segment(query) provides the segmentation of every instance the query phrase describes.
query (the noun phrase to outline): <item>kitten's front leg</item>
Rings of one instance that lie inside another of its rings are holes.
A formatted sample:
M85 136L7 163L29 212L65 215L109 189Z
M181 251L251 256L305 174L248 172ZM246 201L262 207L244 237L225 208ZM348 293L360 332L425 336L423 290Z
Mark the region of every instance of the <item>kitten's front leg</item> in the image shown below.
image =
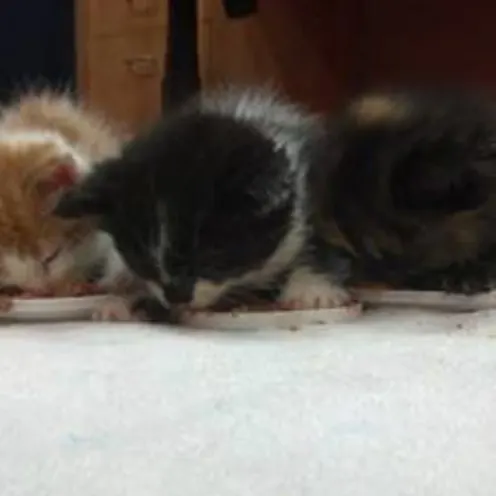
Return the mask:
M351 297L348 291L344 287L337 283L333 282L331 277L324 273L319 272L309 266L297 267L290 275L279 297L279 303L286 308L297 309L308 309L338 307L351 303Z
M92 320L102 322L128 322L140 320L133 310L133 303L131 299L124 296L110 295L97 305L92 314Z

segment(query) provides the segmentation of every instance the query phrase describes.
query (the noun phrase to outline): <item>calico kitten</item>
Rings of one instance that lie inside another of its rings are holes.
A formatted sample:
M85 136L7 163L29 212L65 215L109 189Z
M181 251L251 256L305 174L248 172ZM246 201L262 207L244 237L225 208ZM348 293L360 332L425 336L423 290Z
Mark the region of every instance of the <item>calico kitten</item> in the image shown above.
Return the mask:
M63 191L89 172L93 162L118 155L123 139L120 130L62 94L43 92L23 95L0 111L0 286L23 290L50 291L69 283L86 280L90 271L99 270L103 286L111 287L122 273L123 265L115 251L108 236L99 232L88 222L62 220L52 215L51 211Z
M275 292L280 302L312 308L316 303L338 305L348 300L348 293L341 287L342 269L339 259L328 274L321 270L318 248L313 242L313 232L308 222L306 145L321 131L319 120L268 92L257 90L242 91L230 89L199 97L172 116L168 116L149 131L128 144L119 158L108 160L101 164L81 183L64 195L55 212L63 218L97 217L102 228L112 236L118 249L130 268L148 283L150 290L163 305L187 304L195 308L211 307L225 297L234 298L251 291Z
M342 114L329 121L327 134L313 150L311 175L315 193L314 210L321 235L333 246L339 245L353 262L354 282L373 281L400 287L470 293L492 289L496 281L496 108L493 102L473 93L457 91L419 90L414 91L376 92L357 97L347 105Z

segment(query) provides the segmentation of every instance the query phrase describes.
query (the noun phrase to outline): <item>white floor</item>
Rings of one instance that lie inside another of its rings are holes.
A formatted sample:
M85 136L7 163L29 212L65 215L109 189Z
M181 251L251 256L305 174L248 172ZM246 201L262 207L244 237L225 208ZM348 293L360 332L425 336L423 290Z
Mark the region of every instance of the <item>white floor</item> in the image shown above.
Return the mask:
M237 333L191 332L135 326L60 325L0 328L0 496L360 496L491 496L496 490L496 312L453 316L406 311L396 314L384 311L323 331Z

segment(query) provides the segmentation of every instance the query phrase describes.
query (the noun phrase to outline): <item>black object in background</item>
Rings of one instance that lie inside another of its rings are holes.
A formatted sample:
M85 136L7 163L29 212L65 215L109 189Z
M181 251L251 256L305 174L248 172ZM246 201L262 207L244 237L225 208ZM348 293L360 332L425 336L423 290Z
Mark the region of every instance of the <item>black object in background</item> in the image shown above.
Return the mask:
M197 38L197 0L163 0L168 3L169 15L168 45L166 50L165 75L162 86L162 97L164 111L181 104L200 89L200 81L198 63Z
M242 18L252 14L256 13L257 9L257 0L223 0L223 3L226 14L229 18Z
M25 88L48 85L58 87L73 88L75 83L74 1L70 0L2 0L0 4L0 100L5 100L13 93Z

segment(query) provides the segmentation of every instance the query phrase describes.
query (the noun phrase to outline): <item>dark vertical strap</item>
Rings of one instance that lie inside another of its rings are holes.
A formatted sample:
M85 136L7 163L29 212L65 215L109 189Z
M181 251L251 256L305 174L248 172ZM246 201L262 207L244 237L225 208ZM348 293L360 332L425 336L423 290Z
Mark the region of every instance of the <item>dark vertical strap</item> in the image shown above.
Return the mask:
M169 17L169 24L167 45L166 49L165 74L162 85L163 110L167 110L174 106L179 105L199 91L200 84L197 43L197 5L196 0L164 0L168 3Z

